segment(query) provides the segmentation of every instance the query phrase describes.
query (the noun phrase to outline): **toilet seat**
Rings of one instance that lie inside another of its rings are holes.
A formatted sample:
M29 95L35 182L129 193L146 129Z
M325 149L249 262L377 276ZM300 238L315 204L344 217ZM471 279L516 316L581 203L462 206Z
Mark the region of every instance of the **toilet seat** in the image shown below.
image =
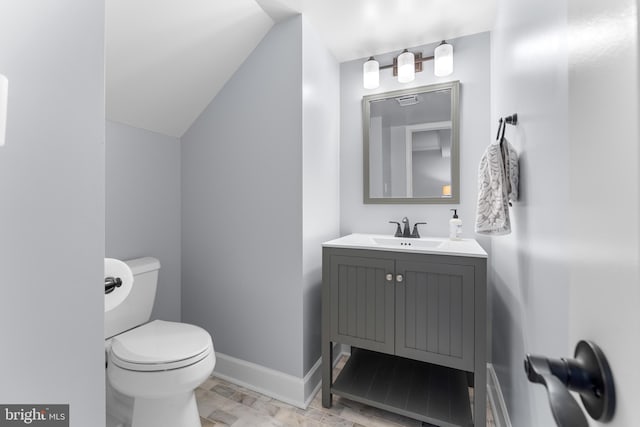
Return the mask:
M165 371L183 368L194 364L204 359L213 351L213 347L210 335L202 328L188 324L158 320L156 320L121 334L113 338L110 353L112 363L121 368L132 371L148 372Z

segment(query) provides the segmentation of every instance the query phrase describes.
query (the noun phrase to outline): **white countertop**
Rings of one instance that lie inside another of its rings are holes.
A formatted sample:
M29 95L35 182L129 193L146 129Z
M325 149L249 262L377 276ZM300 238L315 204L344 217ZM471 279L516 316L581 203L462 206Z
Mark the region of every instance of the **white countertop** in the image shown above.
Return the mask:
M475 239L451 240L447 238L430 237L416 238L409 238L395 237L388 235L366 234L354 233L340 238L328 241L323 243L323 247L329 247L363 249L413 253L418 253L487 258L487 254Z

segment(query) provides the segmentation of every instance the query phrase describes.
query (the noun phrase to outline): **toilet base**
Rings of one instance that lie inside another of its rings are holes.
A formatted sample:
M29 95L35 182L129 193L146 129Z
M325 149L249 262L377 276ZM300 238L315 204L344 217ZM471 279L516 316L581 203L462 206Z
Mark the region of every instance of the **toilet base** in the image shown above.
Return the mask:
M133 403L134 399L119 392L112 387L106 375L105 374L106 390L106 427L130 427L131 419L131 415L133 411Z
M194 392L189 392L164 398L136 398L134 401L132 427L201 427L201 424Z

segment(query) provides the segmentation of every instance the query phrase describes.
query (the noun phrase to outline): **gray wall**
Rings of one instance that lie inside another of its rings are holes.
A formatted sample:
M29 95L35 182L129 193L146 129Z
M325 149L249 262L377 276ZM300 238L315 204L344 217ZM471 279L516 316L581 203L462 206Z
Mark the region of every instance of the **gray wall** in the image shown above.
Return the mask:
M216 351L299 377L302 372L302 255L302 54L301 21L299 17L274 26L182 138L182 307L183 321L202 325L212 334Z
M182 273L182 312L184 321L201 325L211 332L218 352L302 378L320 356L320 320L321 242L338 235L338 144L338 66L300 15L275 25L231 79L182 138Z
M2 294L0 298L0 334L2 341L0 352L0 403L70 403L72 427L104 426L104 340L103 333L104 179L104 1L64 0L53 2L23 0L0 3L0 72L9 78L7 146L0 148L0 265Z
M511 209L512 235L493 238L489 269L493 315L493 362L507 405L513 426L528 427L554 425L544 388L530 385L523 374L522 361L527 352L565 357L571 355L568 342L569 266L570 251L566 248L569 228L565 220L569 220L569 148L567 128L568 79L567 40L563 35L567 28L567 5L565 1L543 3L533 0L500 0L495 30L492 34L492 124L496 129L498 117L518 112L520 124L516 127L508 127L506 134L520 154L520 199Z
M321 356L321 322L322 242L339 237L339 195L340 161L339 154L340 122L339 65L324 45L311 25L304 18L302 22L303 50L303 87L302 91L303 103L303 223L303 307L304 371L305 375Z
M179 321L181 317L181 275L180 202L180 150L179 139L117 123L107 121L106 129L106 256L121 259L128 259L146 256L157 257L161 263L157 293L152 318Z
M477 168L481 156L492 137L490 118L490 33L482 33L449 41L454 47L454 72L451 76L440 78L433 76L433 61L424 62L424 72L417 73L415 81L409 84L398 83L390 70L382 70L380 74L380 88L372 90L362 89L362 64L367 58L341 63L341 193L340 197L341 211L341 233L363 232L391 234L395 231L389 220L398 220L407 215L412 222L425 221L429 223L421 228L423 236L448 236L448 222L451 217L450 208L458 208L460 217L463 221L463 237L474 237L473 222L476 206L477 182ZM461 80L460 105L460 135L461 203L457 205L363 205L362 107L361 102L363 96L372 94L455 80ZM415 47L411 51L422 51L424 56L432 54L437 44ZM381 65L389 64L398 52L376 56Z

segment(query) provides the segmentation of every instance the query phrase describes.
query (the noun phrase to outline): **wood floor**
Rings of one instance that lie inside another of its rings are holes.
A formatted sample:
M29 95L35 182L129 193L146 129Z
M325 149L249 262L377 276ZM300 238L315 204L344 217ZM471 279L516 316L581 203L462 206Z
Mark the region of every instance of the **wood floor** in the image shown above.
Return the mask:
M217 378L211 377L196 390L196 397L203 427L221 427L225 426L240 427L276 426L323 427L419 427L423 425L421 422L342 398L334 395L332 408L323 408L321 404L321 393L317 394L307 409L303 410L247 389ZM487 427L495 427L490 409L487 415ZM336 367L336 374L341 370L345 360L341 360Z

